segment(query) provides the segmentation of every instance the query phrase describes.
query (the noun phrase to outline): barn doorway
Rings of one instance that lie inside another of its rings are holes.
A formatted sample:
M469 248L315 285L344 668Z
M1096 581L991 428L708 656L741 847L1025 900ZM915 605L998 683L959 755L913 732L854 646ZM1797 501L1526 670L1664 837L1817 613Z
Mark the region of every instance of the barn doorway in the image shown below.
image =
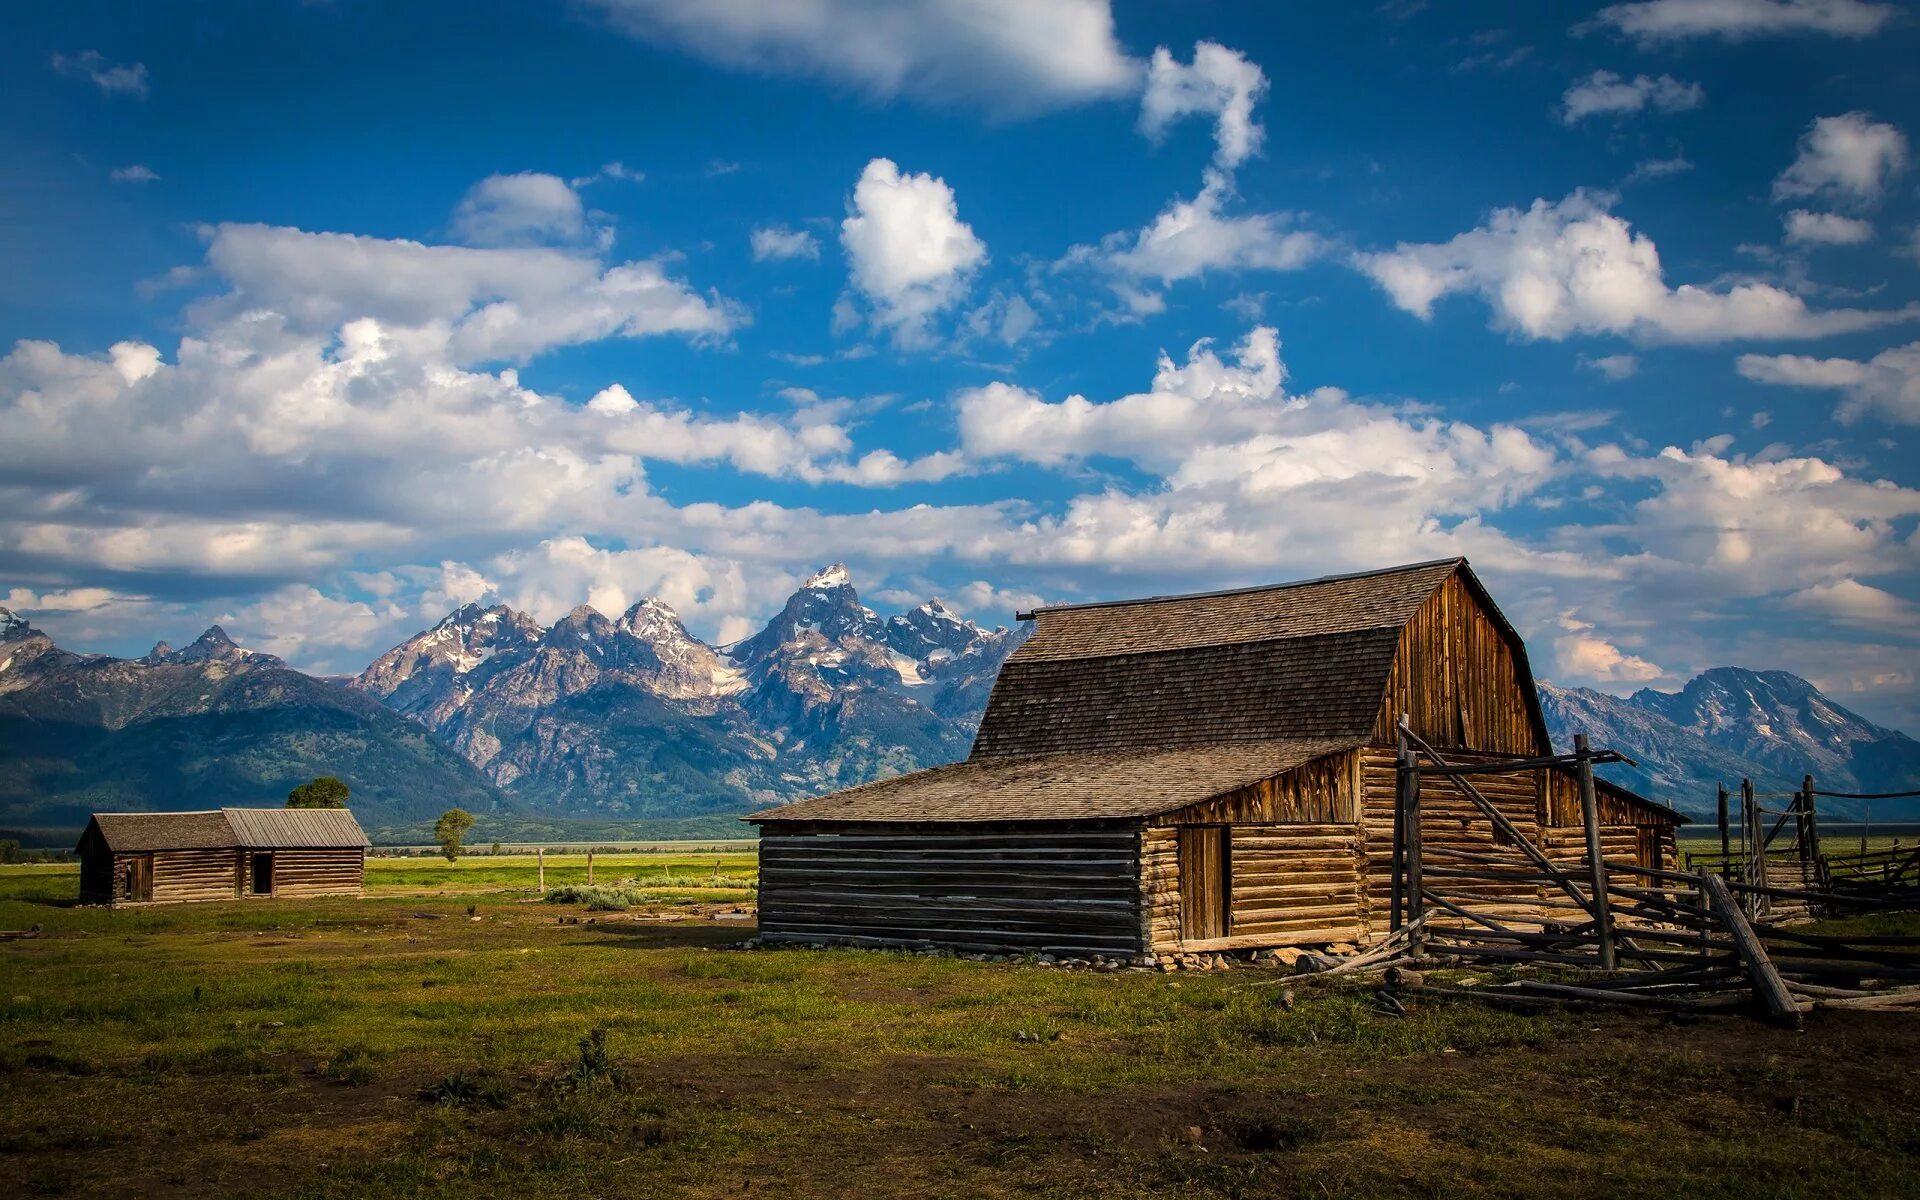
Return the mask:
M1203 940L1227 937L1230 931L1229 899L1231 894L1230 831L1226 826L1189 826L1178 829L1178 850L1181 903L1181 935L1184 940Z
M252 895L271 895L274 887L273 855L269 852L253 854L251 867Z
M152 900L152 856L149 854L133 855L127 860L125 868L124 890L127 900L135 902L147 902Z

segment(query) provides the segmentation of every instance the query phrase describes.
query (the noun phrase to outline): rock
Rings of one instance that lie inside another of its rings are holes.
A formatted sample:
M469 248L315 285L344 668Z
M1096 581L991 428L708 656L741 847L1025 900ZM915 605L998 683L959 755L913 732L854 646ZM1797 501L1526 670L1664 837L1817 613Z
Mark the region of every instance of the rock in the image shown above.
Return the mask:
M1271 951L1272 958L1282 965L1292 966L1306 953L1298 947L1280 947Z

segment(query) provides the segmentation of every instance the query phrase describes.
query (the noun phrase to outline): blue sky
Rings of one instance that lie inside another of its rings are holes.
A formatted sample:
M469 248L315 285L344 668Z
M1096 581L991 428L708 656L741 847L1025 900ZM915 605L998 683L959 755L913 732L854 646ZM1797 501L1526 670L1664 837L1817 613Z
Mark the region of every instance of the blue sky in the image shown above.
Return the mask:
M73 648L128 653L222 620L239 639L318 670L351 670L463 600L499 597L551 620L580 601L615 610L657 592L715 641L749 633L814 566L843 558L876 608L938 595L991 625L1024 604L1237 585L1466 553L1527 635L1543 676L1622 692L1725 663L1797 670L1878 720L1919 725L1920 485L1908 449L1920 412L1920 196L1910 140L1920 119L1920 26L1905 6L1856 0L1654 0L1609 6L814 0L796 5L648 0L390 6L343 0L197 6L72 3L9 13L0 126L0 347L0 595Z

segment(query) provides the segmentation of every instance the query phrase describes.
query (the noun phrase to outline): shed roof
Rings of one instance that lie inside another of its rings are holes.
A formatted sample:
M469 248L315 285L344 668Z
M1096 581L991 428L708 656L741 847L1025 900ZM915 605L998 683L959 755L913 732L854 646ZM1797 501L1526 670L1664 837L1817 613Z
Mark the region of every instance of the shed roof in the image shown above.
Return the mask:
M243 846L265 848L349 848L370 846L369 840L351 812L344 809L228 808L222 810Z
M350 811L317 809L226 809L178 813L94 813L88 832L97 830L107 849L116 853L184 849L255 848L264 849L323 848L364 848L371 844Z
M793 821L953 823L998 821L1138 819L1177 809L1267 779L1322 756L1352 748L1357 743L1312 739L1254 741L1180 749L1104 752L979 759L887 779L750 815L746 820L775 824Z

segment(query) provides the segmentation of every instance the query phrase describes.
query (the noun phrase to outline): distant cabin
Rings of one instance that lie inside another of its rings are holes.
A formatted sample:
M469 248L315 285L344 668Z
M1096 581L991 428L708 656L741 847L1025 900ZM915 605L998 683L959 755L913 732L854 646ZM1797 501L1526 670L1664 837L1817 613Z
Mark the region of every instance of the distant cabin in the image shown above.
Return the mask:
M95 814L75 847L81 863L81 902L115 904L358 895L363 890L367 837L350 811L338 809L222 809L202 812Z
M996 681L969 759L961 763L889 779L748 816L761 828L760 936L772 940L1128 956L1369 940L1388 930L1397 718L1455 762L1524 758L1552 753L1523 643L1462 558L1380 571L1227 592L1037 609L1033 636L1009 658ZM1485 776L1481 790L1524 833L1560 859L1585 861L1577 783L1569 772ZM1678 814L1609 783L1598 786L1605 858L1654 867L1673 864ZM1430 784L1422 803L1421 832L1429 845L1493 842L1495 830L1465 802Z

